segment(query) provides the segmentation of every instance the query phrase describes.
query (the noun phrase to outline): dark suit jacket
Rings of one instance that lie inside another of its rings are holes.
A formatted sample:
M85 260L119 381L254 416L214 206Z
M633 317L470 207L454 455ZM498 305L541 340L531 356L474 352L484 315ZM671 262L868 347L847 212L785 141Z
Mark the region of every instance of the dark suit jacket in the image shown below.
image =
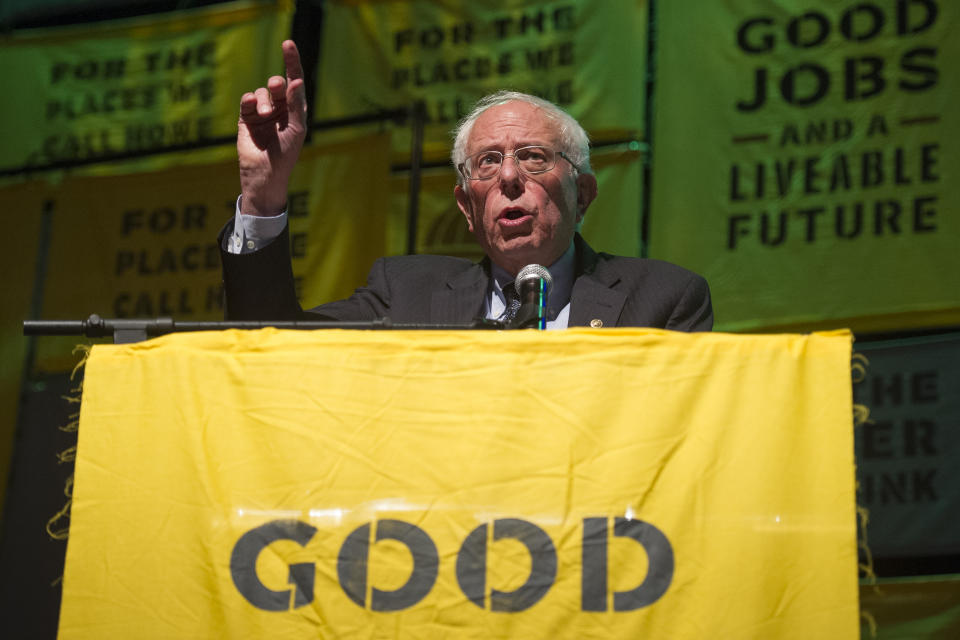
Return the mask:
M226 301L226 317L230 320L293 320L298 319L373 320L384 316L401 323L466 323L483 315L490 274L489 259L476 263L461 258L427 255L379 258L370 270L367 283L347 299L328 303L304 313L295 296L287 230L267 246L252 254L234 255L224 250L233 228L232 220L221 232L220 241ZM576 256L576 275L571 294L569 326L589 326L597 320L605 327L651 327L685 331L707 331L712 328L713 316L708 285L702 277L675 265L657 260L622 257L594 252L578 233L575 238Z

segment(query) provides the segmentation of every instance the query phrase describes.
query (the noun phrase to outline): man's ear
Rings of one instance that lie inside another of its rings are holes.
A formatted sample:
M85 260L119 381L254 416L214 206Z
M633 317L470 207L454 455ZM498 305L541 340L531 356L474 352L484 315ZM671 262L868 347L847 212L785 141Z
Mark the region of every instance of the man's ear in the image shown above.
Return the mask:
M458 184L455 187L454 192L458 207L466 219L468 226L468 230L472 233L474 232L472 210L472 204L468 194L462 186Z
M583 173L577 176L577 223L581 222L589 206L595 198L598 191L598 187L596 179L593 174Z

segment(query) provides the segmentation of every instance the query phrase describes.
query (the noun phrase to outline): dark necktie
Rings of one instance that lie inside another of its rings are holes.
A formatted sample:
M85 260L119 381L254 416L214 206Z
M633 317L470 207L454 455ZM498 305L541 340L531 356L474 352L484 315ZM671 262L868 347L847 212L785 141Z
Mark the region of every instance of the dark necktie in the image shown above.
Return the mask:
M513 281L501 288L505 298L505 309L503 313L499 319L506 324L508 324L513 321L521 305L521 302Z

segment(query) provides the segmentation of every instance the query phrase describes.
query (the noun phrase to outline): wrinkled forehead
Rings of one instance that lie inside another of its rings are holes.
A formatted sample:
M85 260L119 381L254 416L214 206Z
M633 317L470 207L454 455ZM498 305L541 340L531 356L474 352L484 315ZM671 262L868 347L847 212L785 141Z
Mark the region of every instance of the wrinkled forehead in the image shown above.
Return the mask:
M511 101L503 104L490 107L477 118L470 132L467 143L468 153L489 149L510 150L522 146L538 144L555 148L560 138L560 122L547 111L535 105L520 101Z

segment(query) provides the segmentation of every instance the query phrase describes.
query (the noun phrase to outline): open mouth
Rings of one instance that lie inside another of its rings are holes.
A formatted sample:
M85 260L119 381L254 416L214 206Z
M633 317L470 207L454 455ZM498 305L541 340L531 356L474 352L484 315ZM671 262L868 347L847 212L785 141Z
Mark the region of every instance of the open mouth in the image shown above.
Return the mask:
M504 221L516 221L521 219L530 215L529 213L522 209L517 208L515 209L508 209L502 212L499 217L499 220Z

